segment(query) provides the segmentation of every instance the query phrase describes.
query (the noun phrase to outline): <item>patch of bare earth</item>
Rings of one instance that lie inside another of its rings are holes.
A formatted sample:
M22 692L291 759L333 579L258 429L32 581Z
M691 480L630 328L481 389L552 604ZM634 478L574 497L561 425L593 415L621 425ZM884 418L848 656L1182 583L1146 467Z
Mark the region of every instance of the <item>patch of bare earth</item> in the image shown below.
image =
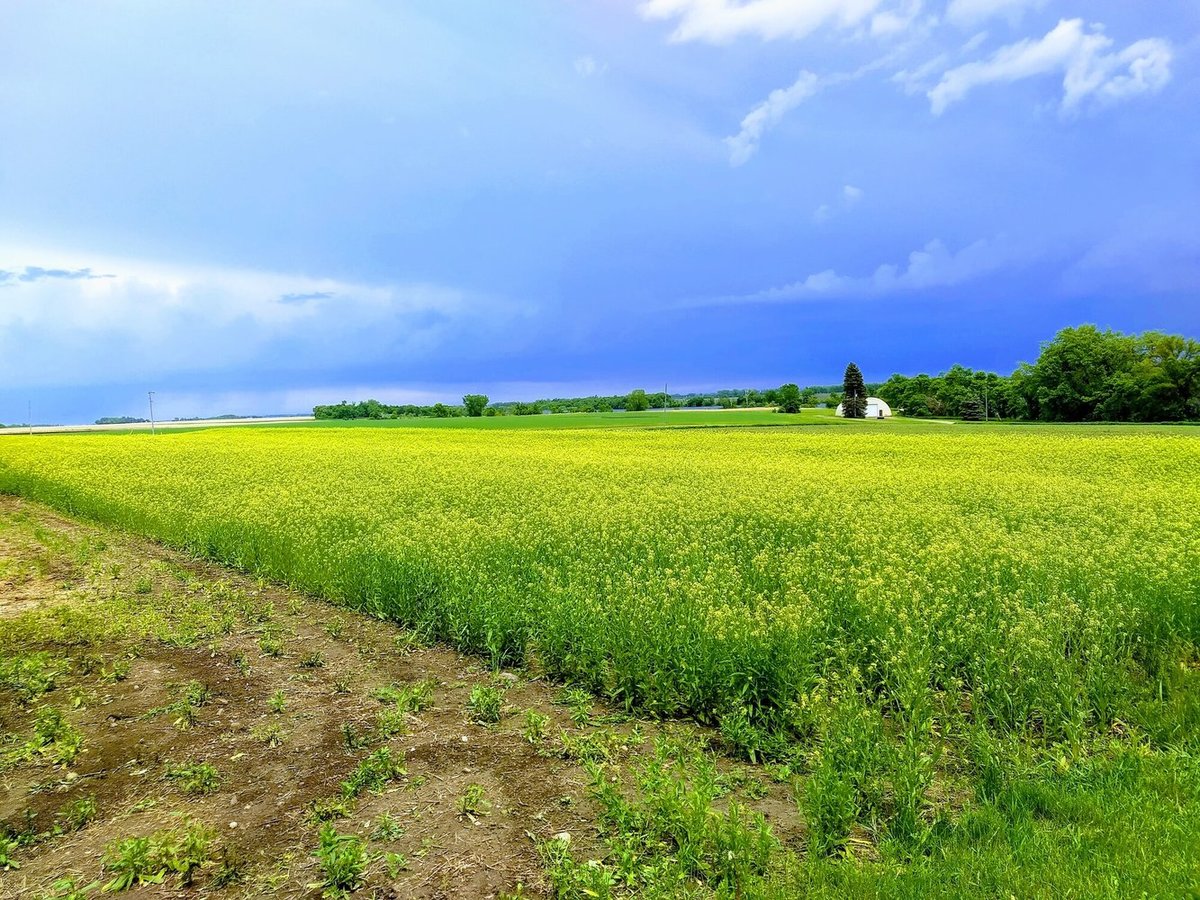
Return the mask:
M24 836L12 856L19 868L0 869L0 898L46 897L55 881L72 876L81 886L109 880L103 857L114 843L196 821L215 829L211 858L188 887L173 879L133 890L158 896L320 897L323 875L314 856L319 824L312 810L342 801L345 815L331 820L338 832L361 836L371 857L360 893L380 897L496 897L522 889L527 896L549 896L536 843L567 831L579 859L604 856L580 764L543 751L521 734L527 708L548 717L547 735L579 731L564 707L553 702L559 688L527 674L495 673L447 648L417 646L405 630L200 561L132 536L75 522L35 504L0 495L0 629L7 629L0 654L47 652L58 670L52 690L30 698L0 683L0 762L0 824L0 834ZM102 609L113 597L134 598L136 625L97 644L57 636L41 640L32 622L54 619L54 609ZM39 708L54 706L83 737L80 754L68 765L56 765L43 753L13 756L30 737ZM407 715L402 731L387 738L379 730L380 688L433 682L429 706ZM341 785L366 756L386 745L407 773L346 802ZM800 840L794 803L786 786L767 785L755 801L785 843ZM208 794L186 795L165 772L184 763L209 763L219 775L219 788ZM466 706L476 683L504 692L504 713L498 725L475 725ZM64 807L93 797L96 817L79 830L61 827ZM209 696L184 716L177 706L191 683L201 684ZM195 634L188 622L210 610L220 626ZM482 788L483 805L465 813L460 802L476 784ZM142 624L157 608L169 614L150 634ZM386 814L394 824L382 835L377 825ZM649 736L659 727L641 723Z

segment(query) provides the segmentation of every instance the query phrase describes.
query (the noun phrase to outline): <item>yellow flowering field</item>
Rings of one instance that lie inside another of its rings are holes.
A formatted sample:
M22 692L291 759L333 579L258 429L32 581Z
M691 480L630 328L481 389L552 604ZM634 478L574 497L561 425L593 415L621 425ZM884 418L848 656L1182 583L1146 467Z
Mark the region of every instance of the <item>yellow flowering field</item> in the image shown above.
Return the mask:
M1056 731L1123 716L1200 626L1200 440L1185 432L1091 434L1084 430L942 430L935 433L821 429L510 431L292 428L199 431L185 434L11 438L0 444L0 490L22 493L424 628L432 635L507 663L532 654L549 670L637 708L710 719L738 705L757 712L786 708L832 670L855 672L870 689L900 701L919 686L962 693L995 725Z
M1200 433L1187 430L960 427L938 429L863 427L669 429L247 428L160 434L13 437L0 441L0 490L26 495L409 625L501 665L529 664L635 711L717 724L734 750L756 761L790 759L804 746L805 805L816 848L832 851L845 842L855 821L877 820L901 838L926 828L938 771L986 797L1002 789L1020 747L1056 748L1046 759L1067 761L1098 741L1135 734L1145 750L1195 744L1200 731L1196 646L1200 643Z

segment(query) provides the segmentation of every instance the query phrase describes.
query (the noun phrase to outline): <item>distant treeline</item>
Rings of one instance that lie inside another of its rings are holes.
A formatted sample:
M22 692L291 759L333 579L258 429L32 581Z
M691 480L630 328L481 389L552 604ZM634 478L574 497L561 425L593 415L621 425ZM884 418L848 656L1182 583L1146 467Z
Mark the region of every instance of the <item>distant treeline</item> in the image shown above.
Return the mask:
M94 424L99 425L118 425L146 423L148 419L126 416L111 416L109 417L102 417L97 419Z
M1102 421L1168 422L1200 419L1200 343L1191 339L1157 332L1129 335L1088 325L1063 330L1043 346L1035 364L1023 364L1009 377L957 365L940 375L892 376L887 382L866 384L868 394L884 398L897 414L914 417L989 418L1069 422ZM790 384L770 389L730 389L698 393L649 393L640 389L624 395L559 398L490 404L486 395L465 395L462 405L387 405L375 400L313 407L316 419L387 419L404 417L517 416L550 413L636 411L670 408L725 408L776 407L793 413L802 406L836 406L841 400L840 385L799 387Z
M446 418L468 416L536 415L546 413L584 413L691 408L737 408L778 406L784 399L780 389L766 389L722 390L713 392L668 394L663 392L649 393L640 389L624 395L541 399L530 402L518 401L490 403L485 395L466 395L462 405L435 404L426 406L409 404L391 405L372 400L314 406L313 413L316 419L389 419L407 417ZM806 405L816 405L824 395L821 391L811 388L801 392L801 398Z
M1200 343L1189 338L1157 332L1130 335L1089 326L1064 329L1043 346L1035 364L1022 364L1010 377L956 366L941 375L894 376L877 388L879 395L904 416L941 416L970 419L987 417L1056 422L1170 422L1200 419Z

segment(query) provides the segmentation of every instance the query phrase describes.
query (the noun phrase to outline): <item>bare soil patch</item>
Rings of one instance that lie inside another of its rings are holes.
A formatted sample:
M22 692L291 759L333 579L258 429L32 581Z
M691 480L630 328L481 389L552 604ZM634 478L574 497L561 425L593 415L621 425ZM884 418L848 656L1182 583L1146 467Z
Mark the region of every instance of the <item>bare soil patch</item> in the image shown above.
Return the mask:
M132 536L73 521L35 504L0 495L0 665L35 656L54 684L21 687L21 675L0 684L0 834L13 836L16 867L0 868L0 898L56 896L53 885L71 877L80 886L105 883L113 874L106 860L118 842L199 821L214 830L210 857L186 888L175 878L133 890L160 896L318 897L323 876L314 853L321 818L364 841L370 858L360 890L364 896L419 898L550 896L537 844L567 832L577 859L605 856L584 769L567 754L551 752L556 734L590 734L597 729L556 701L561 688L527 673L495 673L447 648L423 646L401 628L191 558ZM803 840L789 787L742 774L754 783L750 803L765 814L785 844ZM70 763L54 762L54 745L24 752L50 707L83 739ZM367 757L382 747L401 763L405 773L348 798L343 785ZM497 689L503 696L500 722L478 725L468 705L476 685ZM218 781L212 792L189 792L167 773L188 765L210 765ZM381 715L395 709L394 692L425 683L430 687L425 705L382 724ZM652 737L668 726L619 720L610 731ZM80 827L64 826L65 809L91 802L95 813ZM542 737L527 735L525 710L546 717ZM483 803L463 805L473 791Z

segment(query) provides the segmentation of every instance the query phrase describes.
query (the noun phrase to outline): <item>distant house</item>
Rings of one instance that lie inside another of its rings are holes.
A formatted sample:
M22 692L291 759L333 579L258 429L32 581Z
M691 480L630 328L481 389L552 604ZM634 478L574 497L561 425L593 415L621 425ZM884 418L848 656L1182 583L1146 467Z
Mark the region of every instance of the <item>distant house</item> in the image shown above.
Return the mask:
M868 397L866 401L866 410L865 417L869 419L880 419L892 417L893 413L889 405L882 399L875 397ZM835 415L839 417L844 416L844 409L842 403L836 407Z

